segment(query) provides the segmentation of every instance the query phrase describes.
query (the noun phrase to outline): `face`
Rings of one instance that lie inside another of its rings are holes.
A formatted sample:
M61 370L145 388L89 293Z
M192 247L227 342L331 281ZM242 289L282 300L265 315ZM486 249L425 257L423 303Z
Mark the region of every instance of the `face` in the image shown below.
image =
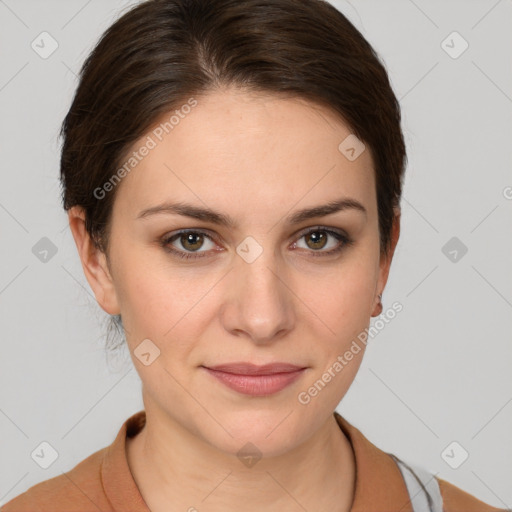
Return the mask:
M142 379L145 411L188 432L217 449L234 454L249 440L268 456L281 454L305 441L326 422L347 391L361 363L365 345L360 341L350 360L344 356L367 326L386 282L391 259L380 257L376 191L370 149L366 148L355 160L349 160L337 147L352 131L330 111L305 101L227 89L197 98L197 105L159 140L154 129L134 144L133 151L148 143L148 135L156 143L117 186L109 243L109 268L99 254L99 270L91 272L82 256L86 274L101 306L110 314L121 313L134 366ZM264 365L277 362L292 364L303 370L266 377L235 377L205 369L236 362ZM309 211L340 203L329 211ZM181 204L181 213L171 205Z

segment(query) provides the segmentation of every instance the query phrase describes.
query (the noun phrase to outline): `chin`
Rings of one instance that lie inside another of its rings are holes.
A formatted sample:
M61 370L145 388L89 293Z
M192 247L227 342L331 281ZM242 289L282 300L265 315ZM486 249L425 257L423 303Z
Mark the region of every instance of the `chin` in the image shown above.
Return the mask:
M249 443L255 447L265 457L272 457L282 455L309 437L307 425L291 407L287 408L281 406L274 409L267 407L260 409L247 409L235 411L231 410L222 415L216 416L217 421L223 426L216 424L214 440L211 435L213 431L205 432L206 438L210 444L223 452L238 456L240 451ZM250 445L245 449L250 451Z

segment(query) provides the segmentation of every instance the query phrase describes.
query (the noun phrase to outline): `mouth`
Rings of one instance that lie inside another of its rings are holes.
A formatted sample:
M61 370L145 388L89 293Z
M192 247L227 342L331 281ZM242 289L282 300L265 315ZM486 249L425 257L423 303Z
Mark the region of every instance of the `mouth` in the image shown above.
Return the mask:
M287 363L273 363L261 366L254 365L250 363L241 362L235 363L211 366L212 367L201 366L207 373L229 388L239 393L254 396L267 396L278 392L290 385L304 373L307 367L300 366Z

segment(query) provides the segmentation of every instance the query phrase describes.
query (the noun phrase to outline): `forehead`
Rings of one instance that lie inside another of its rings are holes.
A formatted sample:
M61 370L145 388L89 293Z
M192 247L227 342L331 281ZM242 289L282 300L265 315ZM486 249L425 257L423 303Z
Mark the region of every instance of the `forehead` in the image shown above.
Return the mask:
M304 206L345 196L354 197L372 209L375 196L372 158L368 147L352 162L340 151L340 143L351 136L351 130L338 116L328 109L299 98L288 98L267 94L227 89L194 98L161 117L130 149L138 155L131 157L137 161L125 174L117 192L116 203L126 211L148 207L168 200L184 200L210 206L217 210L232 207L255 213L264 210L290 207L299 202Z

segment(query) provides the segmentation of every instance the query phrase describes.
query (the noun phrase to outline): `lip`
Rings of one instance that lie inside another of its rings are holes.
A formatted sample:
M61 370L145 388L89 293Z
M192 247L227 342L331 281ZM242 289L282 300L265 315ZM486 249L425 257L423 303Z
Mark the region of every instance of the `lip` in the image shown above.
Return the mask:
M211 366L211 367L202 366L209 374L228 387L233 390L243 394L255 396L266 396L279 392L291 384L303 374L307 368L287 363L273 363L261 366L243 362Z
M304 367L282 362L271 363L264 365L256 365L246 362L236 362L231 363L205 367L211 370L218 371L238 375L270 375L278 373L288 373L297 371L306 368Z

